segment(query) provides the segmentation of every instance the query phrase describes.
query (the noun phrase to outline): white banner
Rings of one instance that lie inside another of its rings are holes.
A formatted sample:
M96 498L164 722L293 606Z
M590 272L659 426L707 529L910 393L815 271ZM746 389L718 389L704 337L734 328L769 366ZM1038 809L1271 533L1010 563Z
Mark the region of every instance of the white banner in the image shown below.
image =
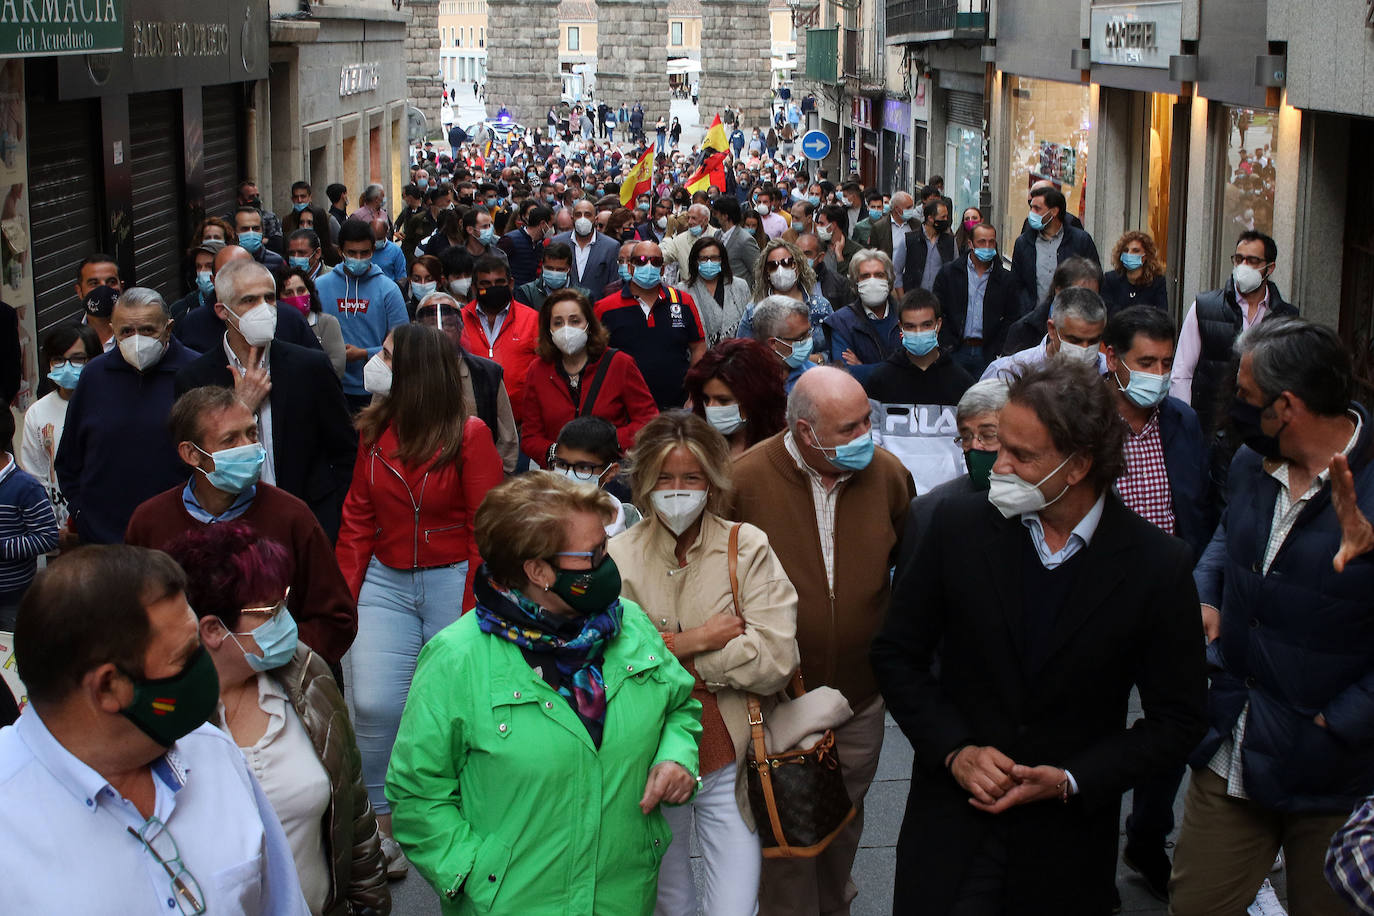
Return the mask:
M897 457L913 476L918 496L939 485L967 473L961 446L954 440L958 433L955 406L886 404L870 401L875 442Z

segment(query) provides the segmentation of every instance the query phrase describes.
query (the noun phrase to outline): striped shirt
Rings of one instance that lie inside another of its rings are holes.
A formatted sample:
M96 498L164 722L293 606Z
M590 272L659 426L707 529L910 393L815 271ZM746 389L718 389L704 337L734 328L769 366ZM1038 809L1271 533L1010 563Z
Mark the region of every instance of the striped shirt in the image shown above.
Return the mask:
M53 507L43 486L38 480L18 467L13 456L5 452L6 465L0 471L0 596L18 597L28 586L36 574L36 558L58 547L58 529Z
M784 435L784 445L798 467L806 476L810 484L819 537L829 588L833 594L835 578L834 560L835 550L835 520L838 496L845 482L852 476L852 472L840 473L834 487L828 487L820 474L804 461L791 431Z

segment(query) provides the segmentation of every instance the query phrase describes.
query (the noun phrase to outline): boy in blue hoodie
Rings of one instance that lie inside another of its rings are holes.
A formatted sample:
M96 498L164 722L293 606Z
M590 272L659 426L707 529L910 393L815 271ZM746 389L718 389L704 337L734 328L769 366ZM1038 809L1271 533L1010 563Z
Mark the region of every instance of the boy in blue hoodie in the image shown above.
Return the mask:
M321 275L315 286L324 312L335 315L339 320L345 345L347 365L342 381L344 393L354 413L367 405L371 397L363 385L363 364L378 352L391 328L408 323L408 316L399 287L373 263L374 241L371 227L365 221L348 219L339 231L339 247L344 260L329 272Z

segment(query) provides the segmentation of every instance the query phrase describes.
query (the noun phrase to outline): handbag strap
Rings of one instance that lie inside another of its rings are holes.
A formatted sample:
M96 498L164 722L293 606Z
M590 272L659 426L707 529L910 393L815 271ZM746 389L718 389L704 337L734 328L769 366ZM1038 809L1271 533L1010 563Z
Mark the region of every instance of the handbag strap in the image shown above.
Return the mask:
M591 416L597 396L602 385L613 357L619 352L615 349L608 347L602 355L596 370L583 398L577 414L578 417Z
M771 768L766 750L762 711L757 694L745 693L755 766L774 840L780 848L785 849L789 846L781 822L771 780ZM742 618L740 603L738 572L738 550L739 532L743 523L737 523L731 527L728 538L728 568L734 613Z

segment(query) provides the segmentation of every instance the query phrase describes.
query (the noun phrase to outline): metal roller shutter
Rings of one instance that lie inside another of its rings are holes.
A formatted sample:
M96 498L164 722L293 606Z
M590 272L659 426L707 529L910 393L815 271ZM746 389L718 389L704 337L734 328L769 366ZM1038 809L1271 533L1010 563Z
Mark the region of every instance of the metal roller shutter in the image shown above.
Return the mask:
M982 129L984 112L983 96L979 93L954 90L944 90L946 122Z
M129 97L132 182L132 220L136 285L153 288L162 294L169 303L184 294L183 266L184 254L181 199L183 164L180 101L178 92L159 92Z
M35 290L36 324L40 339L48 329L81 311L74 290L76 265L86 256L100 250L101 205L99 169L99 120L97 103L91 100L31 104L28 108L31 252Z
M204 153L204 203L206 216L223 216L234 210L237 200L237 182L245 176L241 173L241 143L240 116L242 87L238 84L205 87L202 91L202 109Z

